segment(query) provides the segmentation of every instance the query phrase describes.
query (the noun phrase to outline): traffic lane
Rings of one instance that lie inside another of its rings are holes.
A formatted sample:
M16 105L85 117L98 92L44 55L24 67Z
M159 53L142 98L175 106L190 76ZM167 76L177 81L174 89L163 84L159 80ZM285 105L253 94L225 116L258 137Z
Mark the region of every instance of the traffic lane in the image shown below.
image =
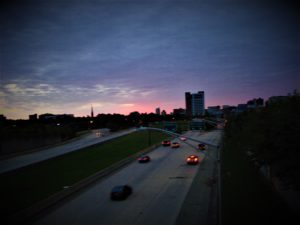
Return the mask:
M183 203L179 214L176 220L176 225L196 225L200 224L204 225L213 224L217 224L218 218L218 198L219 190L217 189L219 180L218 179L218 171L219 165L216 160L218 159L219 151L216 147L209 147L209 150L205 151L206 152L206 156L203 163L200 164L198 168L199 168L188 193ZM220 144L222 135L222 131L215 130L209 133L206 137L218 145Z
M174 224L176 217L179 212L182 203L197 170L197 166L187 166L185 163L185 157L189 154L194 154L195 150L184 146L178 149L173 149L169 147L160 147L149 154L152 159L150 163L142 164L134 162L106 179L101 181L77 196L39 220L34 224L103 224L107 225L112 224L165 224ZM130 184L133 188L133 193L126 201L116 202L110 200L109 196L111 188L119 184Z
M214 130L209 132L189 131L184 135L182 136L187 136L196 140L205 142L210 143L215 145L219 145L220 140L219 139L219 135L220 131L218 130ZM182 141L182 143L185 143L196 149L198 149L198 144L200 143L195 141L189 140L185 140L187 141ZM209 150L209 148L215 148L215 147L207 145L206 146L206 150Z
M131 197L130 201L126 207L129 210L118 209L112 212L118 215L120 211L124 214L119 217L115 216L103 219L102 224L173 224L178 213L185 195L188 188L184 189L191 184L185 180L175 179L179 177L192 180L191 173L195 171L189 171L189 173L174 173L164 174L157 170L155 173L151 175L146 182L134 184L135 191Z
M61 155L74 151L79 150L82 148L102 142L134 132L137 129L132 129L128 130L119 132L106 136L99 137L94 133L87 135L83 136L79 139L57 146L38 151L18 156L0 161L0 173L2 173L17 169L23 167L45 160Z

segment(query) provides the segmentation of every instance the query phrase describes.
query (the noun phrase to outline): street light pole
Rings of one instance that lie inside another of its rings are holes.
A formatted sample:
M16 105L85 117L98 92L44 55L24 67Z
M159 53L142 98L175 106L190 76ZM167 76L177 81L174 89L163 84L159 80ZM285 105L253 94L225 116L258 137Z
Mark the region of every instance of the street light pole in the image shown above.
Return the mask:
M151 131L152 130L148 129L148 146L151 146Z

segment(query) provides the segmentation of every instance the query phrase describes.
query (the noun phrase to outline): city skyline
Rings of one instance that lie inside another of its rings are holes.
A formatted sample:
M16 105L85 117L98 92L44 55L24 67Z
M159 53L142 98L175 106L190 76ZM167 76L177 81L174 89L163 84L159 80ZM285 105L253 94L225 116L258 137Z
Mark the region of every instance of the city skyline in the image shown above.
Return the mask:
M288 1L256 1L246 2L239 0L205 1L153 1L149 0L139 1L82 1L76 0L56 1L43 1L28 0L24 1L1 1L1 24L0 113L10 119L27 119L28 115L37 113L70 114L77 116L85 116L90 113L91 105L96 113L113 113L128 114L134 111L150 113L158 106L169 113L176 108L185 108L184 92L205 91L205 106L226 105L238 105L254 98L267 99L272 96L286 95L296 89L300 90L299 67L299 16L296 6Z
M168 112L164 109L158 107L149 112L141 112L137 110L127 113L129 114L115 113L111 113L95 112L92 105L90 109L90 115L88 112L86 115L78 116L72 113L66 114L68 113L59 113L59 114L48 112L44 112L40 114L36 113L28 115L27 114L27 118L20 118L14 120L28 120L26 119L33 120L40 119L40 116L45 117L60 116L64 117L89 118L93 118L103 114L106 115L119 115L128 116L133 113L146 114L168 115L179 114L185 114L185 116L189 116L189 114L187 111L187 103L186 106L172 109ZM224 110L228 110L233 113L237 113L242 112L247 109L252 109L258 107L263 107L267 105L269 101L273 102L277 100L284 99L287 97L300 94L296 89L294 92L279 96L271 96L267 99L259 98L255 98L249 99L245 102L241 102L235 105L227 105L229 104L221 105L217 105L204 107L204 115L190 115L191 116L197 118L197 116L205 116L207 112L209 114L216 111L220 112ZM1 114L0 115L1 118L6 120L7 119L11 120L11 118L7 118L5 115ZM192 95L196 95L199 93L194 93ZM236 111L236 109L240 110L242 111ZM204 91L199 91L202 92Z

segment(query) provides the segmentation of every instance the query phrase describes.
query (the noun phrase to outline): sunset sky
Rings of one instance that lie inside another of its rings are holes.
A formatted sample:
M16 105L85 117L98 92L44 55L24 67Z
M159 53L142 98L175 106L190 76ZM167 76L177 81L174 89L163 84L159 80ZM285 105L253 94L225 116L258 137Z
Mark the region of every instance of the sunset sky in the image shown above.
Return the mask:
M78 116L87 116L93 104L94 113L116 113L127 114L133 111L152 112L158 107L169 112L176 108L185 108L184 95L186 91L192 92L205 91L205 106L224 105L236 105L258 97L266 98L276 95L286 95L296 89L300 90L299 67L300 63L299 22L299 8L288 1L205 0L50 0L6 0L0 3L1 32L0 41L1 50L0 61L0 113L11 119L28 118L29 114L53 113L58 114L66 113Z

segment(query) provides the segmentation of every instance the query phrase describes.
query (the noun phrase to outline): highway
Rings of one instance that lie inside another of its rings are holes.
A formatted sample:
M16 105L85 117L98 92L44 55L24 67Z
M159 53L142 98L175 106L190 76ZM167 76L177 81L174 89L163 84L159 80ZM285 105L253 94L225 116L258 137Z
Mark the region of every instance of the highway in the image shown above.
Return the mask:
M90 133L79 138L70 141L70 142L53 147L45 148L45 149L29 153L2 160L0 160L0 173L2 173L17 169L35 163L55 157L61 155L74 151L79 150L85 147L102 142L134 132L137 129L127 129L129 130L124 130L116 133L112 133L106 136L101 136L97 135L97 130L94 130Z
M51 225L56 224L67 225L81 225L85 224L94 225L124 225L128 224L133 225L154 225L174 225L181 210L181 207L197 173L211 173L211 170L199 170L199 165L193 166L186 164L185 159L189 154L197 154L201 159L205 161L207 156L194 148L198 144L188 140L189 144L181 143L181 147L177 149L173 149L170 147L159 147L148 154L151 158L151 162L145 164L141 164L136 161L131 163L107 177L88 187L59 205L34 221L33 224L38 225ZM112 201L109 197L110 191L112 187L121 184L129 184L133 189L133 193L124 201ZM219 144L220 138L220 132L213 131L202 135L198 132L188 132L187 135L196 139ZM204 208L209 206L208 202L203 202ZM173 140L179 141L177 138Z

